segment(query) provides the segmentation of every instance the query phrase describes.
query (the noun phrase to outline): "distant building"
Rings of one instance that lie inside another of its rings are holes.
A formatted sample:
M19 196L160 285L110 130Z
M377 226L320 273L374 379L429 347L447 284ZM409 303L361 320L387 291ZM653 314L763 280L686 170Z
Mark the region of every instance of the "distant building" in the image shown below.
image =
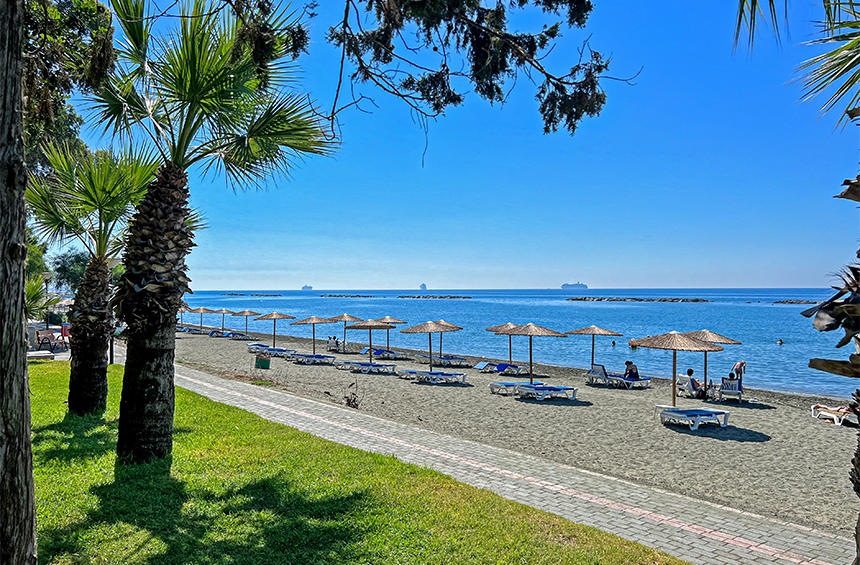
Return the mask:
M419 287L420 290L427 290L427 285L425 283L421 283Z
M587 285L581 282L575 283L565 283L560 286L564 290L568 290L579 289L577 290L587 289L588 287Z
M314 288L310 285L305 285L300 289L303 291L312 291L313 289Z

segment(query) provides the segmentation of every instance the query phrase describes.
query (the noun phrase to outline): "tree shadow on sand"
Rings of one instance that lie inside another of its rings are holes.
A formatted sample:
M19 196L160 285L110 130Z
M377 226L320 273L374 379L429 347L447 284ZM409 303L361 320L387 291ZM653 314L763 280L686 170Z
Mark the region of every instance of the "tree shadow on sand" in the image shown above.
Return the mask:
M697 430L691 430L688 425L674 424L670 424L665 426L667 428L682 434L708 438L723 441L750 442L756 443L769 441L772 437L761 432L729 425L723 428L717 425L702 424Z
M116 439L117 420L105 421L102 415L77 416L68 411L62 420L49 425L32 428L32 441L38 459L51 460L56 459L66 462L70 462L81 459L98 457L115 449ZM52 447L42 450L38 449L41 445L59 441L57 446Z
M186 483L170 475L170 462L162 461L139 465L116 466L114 482L95 486L90 491L98 497L98 505L83 520L65 527L40 532L40 556L47 562L66 554L88 558L85 541L104 528L126 523L143 534L127 535L129 527L115 529L124 538L109 540L115 553L117 544L125 546L120 562L138 562L153 565L178 565L194 563L260 564L265 563L337 563L356 558L355 544L364 533L352 518L357 509L366 503L368 496L363 490L343 495L319 497L292 487L286 480L276 477L265 477L228 490L215 492L204 487L189 488ZM155 554L144 557L137 555L144 549Z

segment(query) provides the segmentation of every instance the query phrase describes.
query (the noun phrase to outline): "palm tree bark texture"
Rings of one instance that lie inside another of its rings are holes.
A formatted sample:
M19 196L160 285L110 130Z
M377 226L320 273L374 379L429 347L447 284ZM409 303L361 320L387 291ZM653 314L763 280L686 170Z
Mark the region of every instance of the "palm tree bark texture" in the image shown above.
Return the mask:
M102 412L106 409L107 393L107 357L113 323L109 304L111 271L105 257L92 257L89 261L76 293L73 307L70 313L71 329L71 369L68 402L69 411L79 415Z
M121 462L142 462L169 456L172 449L174 405L174 376L175 320L183 295L189 289L185 258L194 245L192 232L185 220L189 217L187 175L181 168L167 161L159 171L130 222L123 261L125 270L113 300L117 314L128 326L126 361L121 398L117 453Z
M26 361L26 346L24 308L24 293L26 254L25 203L24 199L27 180L22 135L22 74L23 0L6 0L0 3L0 67L3 71L0 81L0 352L0 485L0 564L26 565L36 563L36 541L29 391Z

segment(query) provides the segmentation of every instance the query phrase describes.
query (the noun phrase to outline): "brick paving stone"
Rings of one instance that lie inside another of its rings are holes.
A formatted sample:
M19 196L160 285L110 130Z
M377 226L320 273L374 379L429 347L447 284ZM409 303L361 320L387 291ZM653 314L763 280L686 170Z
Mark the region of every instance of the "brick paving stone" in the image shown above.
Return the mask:
M176 384L213 400L241 408L269 419L344 445L396 457L400 460L434 469L462 482L492 491L504 497L616 534L703 565L786 563L798 564L818 559L818 565L846 565L853 560L853 542L849 539L735 510L503 449L440 434L344 408L237 381L225 379L182 366L176 366Z

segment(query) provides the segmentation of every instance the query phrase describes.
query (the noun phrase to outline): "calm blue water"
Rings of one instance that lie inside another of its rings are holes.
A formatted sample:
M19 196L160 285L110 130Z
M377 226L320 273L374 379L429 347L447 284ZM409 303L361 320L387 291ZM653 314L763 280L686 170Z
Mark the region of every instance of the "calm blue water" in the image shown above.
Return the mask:
M726 375L734 361L745 359L748 365L747 381L750 387L847 397L859 384L856 380L811 370L806 366L810 357L847 358L848 351L833 349L842 332L819 333L813 329L810 320L799 315L808 305L773 305L775 300L794 299L823 300L831 294L828 289L645 289L566 291L560 290L492 290L378 291L356 290L324 291L200 291L185 297L191 307L250 309L264 313L278 311L302 318L310 316L331 317L345 312L365 319L389 315L408 321L410 325L440 318L464 327L462 331L444 334L443 351L500 358L507 358L508 338L484 331L486 327L510 321L518 324L531 322L563 332L593 324L625 334L613 349L610 338L597 338L596 360L620 371L626 358L634 361L643 373L671 378L672 352L643 349L633 351L627 345L627 339L673 331L692 331L706 328L743 342L738 346L725 346L726 351L709 354L709 376ZM534 361L585 368L590 362L590 336L569 336L565 338L534 338ZM637 297L697 297L714 301L710 303L590 303L566 301L566 297L583 295ZM427 349L426 334L413 335L391 332L392 346ZM691 366L701 376L703 364L703 354L679 352L679 371ZM287 321L278 321L278 333L306 337L311 336L311 326L290 326ZM470 295L472 300L437 300L397 299L397 295ZM514 336L514 359L528 359L528 339ZM317 326L317 336L342 335L342 324ZM271 333L272 322L250 320L249 330ZM321 298L326 293L370 295L374 298ZM244 318L226 317L228 327L243 329ZM221 325L221 315L204 315L205 325ZM366 341L367 331L353 331L347 340ZM198 322L199 314L184 314L185 322ZM283 295L276 297L251 297L253 292ZM384 343L384 332L375 332L374 342ZM246 296L223 296L223 292L239 292ZM434 350L438 345L438 337L434 337ZM781 337L785 345L775 345Z

